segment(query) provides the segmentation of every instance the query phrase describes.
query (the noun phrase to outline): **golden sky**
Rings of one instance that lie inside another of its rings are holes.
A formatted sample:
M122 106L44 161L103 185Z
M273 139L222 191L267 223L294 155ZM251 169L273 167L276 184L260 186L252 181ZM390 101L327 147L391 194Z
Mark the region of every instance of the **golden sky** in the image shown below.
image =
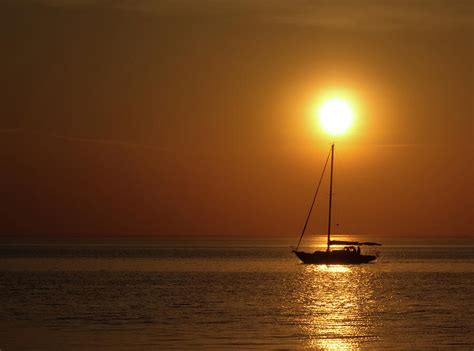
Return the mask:
M472 235L473 40L473 6L471 1L184 1L14 0L0 2L1 73L0 138L2 234L298 234L331 141L317 127L313 110L328 94L342 94L351 101L357 117L351 131L336 141L334 216L341 231L368 235ZM312 222L311 232L325 231L324 202ZM321 200L328 198L323 190Z

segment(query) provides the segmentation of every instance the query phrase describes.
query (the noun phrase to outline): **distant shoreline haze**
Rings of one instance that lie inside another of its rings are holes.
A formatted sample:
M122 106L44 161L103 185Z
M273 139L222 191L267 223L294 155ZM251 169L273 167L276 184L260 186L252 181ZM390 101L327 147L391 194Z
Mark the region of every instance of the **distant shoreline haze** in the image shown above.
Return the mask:
M278 246L296 246L299 234L294 235L136 235L132 236L128 235L67 235L59 236L29 235L16 236L6 235L0 236L0 245L4 246L17 245L95 245L112 246L116 245L161 246ZM453 246L461 245L474 246L474 236L464 235L441 236L427 235L410 236L366 235L336 235L332 236L337 240L374 241L379 242L386 246L399 246L410 245L421 246L442 245ZM324 246L326 238L324 234L318 235L306 234L300 246L309 248L319 246Z

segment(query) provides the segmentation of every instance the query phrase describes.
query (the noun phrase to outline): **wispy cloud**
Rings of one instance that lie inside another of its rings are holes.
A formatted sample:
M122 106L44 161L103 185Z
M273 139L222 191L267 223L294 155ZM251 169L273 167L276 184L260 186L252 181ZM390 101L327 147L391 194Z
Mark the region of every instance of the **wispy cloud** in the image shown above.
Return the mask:
M112 139L103 139L91 138L77 137L67 136L55 134L49 134L48 136L53 138L62 140L66 141L83 143L107 145L120 147L135 148L147 149L165 151L168 149L159 146L150 144L136 143L123 141Z
M1 129L0 127L0 133L13 133L19 131L21 130L17 128L5 128Z
M393 30L406 28L413 29L472 28L472 18L474 7L470 1L447 1L439 3L431 3L424 1L410 1L360 2L356 1L336 2L317 1L308 6L296 7L286 13L275 14L267 16L267 20L283 23L304 26L313 26L331 29Z
M21 135L25 136L26 135L41 137L60 140L68 142L93 144L104 145L115 147L137 148L154 150L161 151L168 151L168 149L164 147L157 145L141 143L128 142L115 139L97 138L78 137L72 136L62 135L54 133L50 133L37 130L14 128L10 129L0 129L0 133Z
M95 6L142 12L158 15L177 15L181 14L210 15L245 15L260 20L276 23L303 26L310 26L333 29L392 30L405 28L412 29L420 29L473 28L474 4L469 0L446 0L434 2L423 0L404 1L390 0L386 1L354 0L337 1L319 0L309 2L301 0L275 0L257 1L243 0L239 1L227 0L36 0L48 5L69 7L88 6Z

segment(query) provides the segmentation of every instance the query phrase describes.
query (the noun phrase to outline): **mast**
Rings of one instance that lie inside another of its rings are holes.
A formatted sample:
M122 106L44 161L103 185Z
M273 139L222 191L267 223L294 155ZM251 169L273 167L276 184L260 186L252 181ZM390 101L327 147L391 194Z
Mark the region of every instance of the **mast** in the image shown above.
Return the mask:
M334 141L331 146L331 157L330 178L330 183L329 204L328 224L327 241L327 252L331 251L330 250L330 240L331 224L331 220L332 200L333 176L334 156Z

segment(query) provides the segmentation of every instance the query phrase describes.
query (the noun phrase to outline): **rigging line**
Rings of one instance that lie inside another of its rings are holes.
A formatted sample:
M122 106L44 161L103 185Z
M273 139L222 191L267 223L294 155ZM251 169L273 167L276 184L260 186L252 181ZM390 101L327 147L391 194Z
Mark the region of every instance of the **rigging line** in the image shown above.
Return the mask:
M304 235L306 229L313 209L322 181L331 153L331 150L328 155L320 178L313 198L312 203L310 208L301 234L298 243L296 247L296 251L298 249Z

